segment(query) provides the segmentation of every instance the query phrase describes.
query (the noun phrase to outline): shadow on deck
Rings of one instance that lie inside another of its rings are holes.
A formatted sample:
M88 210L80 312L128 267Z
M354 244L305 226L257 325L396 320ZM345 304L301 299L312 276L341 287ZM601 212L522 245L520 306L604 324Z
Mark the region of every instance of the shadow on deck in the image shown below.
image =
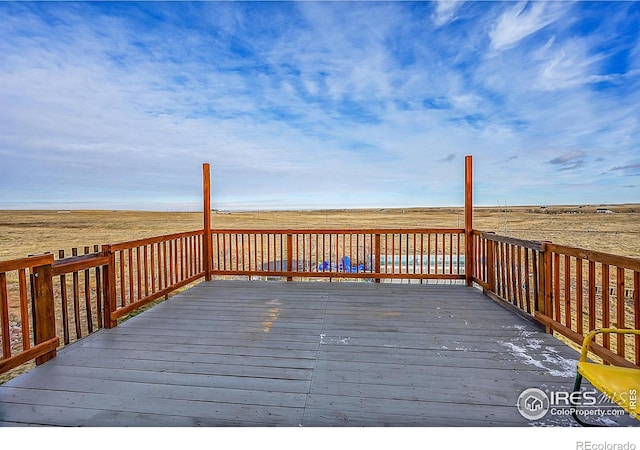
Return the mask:
M308 282L211 281L200 284L110 330L102 330L61 350L58 357L0 386L0 425L93 426L538 426L542 425L575 426L571 416L549 415L538 421L525 420L516 407L519 395L527 388L571 392L577 353L530 322L514 314L475 289L467 286ZM629 417L599 419L606 424L636 424Z

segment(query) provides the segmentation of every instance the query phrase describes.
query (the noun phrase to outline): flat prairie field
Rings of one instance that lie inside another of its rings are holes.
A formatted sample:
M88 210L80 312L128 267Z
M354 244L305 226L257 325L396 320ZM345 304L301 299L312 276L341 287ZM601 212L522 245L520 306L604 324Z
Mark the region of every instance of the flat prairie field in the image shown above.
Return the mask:
M59 249L70 255L73 247L80 249L97 244L111 244L143 238L200 229L204 226L201 212L90 211L79 210L65 211L18 211L0 210L0 261L24 257L28 255L49 252L57 256ZM475 207L473 214L473 228L524 239L551 241L560 244L636 258L640 257L640 204L605 205L591 205L534 207L530 206L508 207ZM460 207L334 210L212 212L212 228L294 229L407 228L464 228L464 210Z
M138 239L203 229L203 214L198 212L92 211L78 210L66 211L20 211L0 210L0 261L22 258L29 255L49 252L57 256L60 249L69 257L75 247L81 255L87 245L93 250L94 245L114 244ZM640 258L640 204L603 206L595 205L528 207L475 207L473 213L473 227L478 230L491 231L501 235L533 240L545 240L559 244L619 255ZM426 208L286 211L212 211L212 227L222 229L358 229L405 228L464 228L464 210L460 207ZM16 281L8 278L10 325L16 325L19 319L19 307ZM30 369L34 364L30 362L0 376L0 384ZM15 340L15 352L19 348L20 340Z

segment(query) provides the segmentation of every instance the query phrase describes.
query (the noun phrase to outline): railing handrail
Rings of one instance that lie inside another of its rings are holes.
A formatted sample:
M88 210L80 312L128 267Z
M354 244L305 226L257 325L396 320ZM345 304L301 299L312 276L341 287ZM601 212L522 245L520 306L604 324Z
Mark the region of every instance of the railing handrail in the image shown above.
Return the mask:
M616 255L598 251L588 250L583 248L567 246L558 244L548 243L546 246L546 251L552 252L575 257L588 261L610 265L634 271L640 271L640 258L636 258Z
M108 257L105 256L100 252L89 253L89 254L67 257L56 260L52 263L52 275L55 276L71 273L103 266L108 264Z
M22 258L5 261L0 261L0 273L4 273L16 270L25 269L30 269L34 267L50 264L52 264L54 260L54 255L49 253L45 253L40 255L35 255Z
M291 228L273 229L251 228L215 228L211 230L212 234L219 233L252 234L353 234L384 234L431 233L433 234L440 233L462 234L466 231L462 228L410 227L404 227L400 228Z
M547 242L545 241L529 240L507 236L499 235L493 232L483 231L477 230L473 230L472 234L475 235L481 236L481 237L490 241L511 244L534 250L543 250Z
M122 242L114 244L108 244L113 252L147 245L160 243L165 241L187 237L203 235L205 230L201 229L197 230L169 234L140 239Z

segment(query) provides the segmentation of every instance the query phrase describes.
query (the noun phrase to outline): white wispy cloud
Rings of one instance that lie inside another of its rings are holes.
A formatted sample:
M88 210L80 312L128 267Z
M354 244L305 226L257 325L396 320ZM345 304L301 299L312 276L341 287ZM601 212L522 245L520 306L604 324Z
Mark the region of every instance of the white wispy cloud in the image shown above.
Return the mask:
M437 26L441 26L446 24L456 19L456 13L463 4L463 1L438 0L434 3L436 4L435 10L432 15L433 21Z
M640 136L640 40L634 24L640 9L634 5L606 6L617 14L600 17L597 4L535 2L531 4L493 3L316 2L60 3L0 2L0 87L0 202L78 201L144 205L157 201L198 203L200 192L199 165L206 160L213 165L214 203L219 207L320 207L460 204L463 200L463 155L475 154L478 203L492 203L509 191L509 203L534 202L560 194L542 179L580 187L563 189L562 195L580 197L585 179L617 186L616 175L637 176L637 143ZM596 201L632 199L630 190L610 188ZM600 26L581 29L581 13Z
M539 31L563 17L571 6L571 2L554 2L538 1L536 2L519 2L504 12L489 33L491 40L492 49L497 50L507 49L518 44L519 41Z

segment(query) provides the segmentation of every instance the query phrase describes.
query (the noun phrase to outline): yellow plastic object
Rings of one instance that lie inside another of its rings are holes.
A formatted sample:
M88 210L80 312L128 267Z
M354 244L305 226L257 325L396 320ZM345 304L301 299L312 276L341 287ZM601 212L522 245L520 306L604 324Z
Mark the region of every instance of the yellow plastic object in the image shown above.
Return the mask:
M582 349L580 359L577 366L578 373L588 380L595 388L599 390L626 411L633 417L640 420L640 368L633 368L623 367L587 362L587 356L591 343L596 335L602 333L631 334L640 335L640 330L609 328L602 328L590 332L585 338Z

